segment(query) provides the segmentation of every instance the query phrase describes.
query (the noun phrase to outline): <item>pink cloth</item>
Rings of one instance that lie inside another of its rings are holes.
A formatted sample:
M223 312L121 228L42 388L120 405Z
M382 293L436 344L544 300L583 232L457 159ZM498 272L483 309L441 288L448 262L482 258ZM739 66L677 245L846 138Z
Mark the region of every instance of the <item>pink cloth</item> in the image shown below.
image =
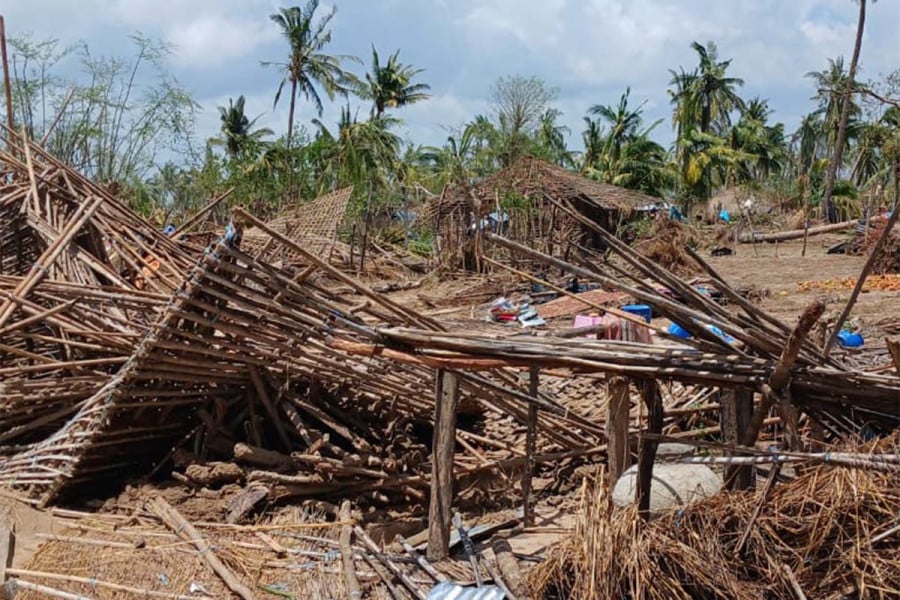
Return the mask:
M629 321L617 316L606 314L604 316L576 315L574 324L575 328L585 327L602 324L605 328L599 339L635 342L652 344L651 330L646 325ZM593 335L588 335L587 337L593 337Z

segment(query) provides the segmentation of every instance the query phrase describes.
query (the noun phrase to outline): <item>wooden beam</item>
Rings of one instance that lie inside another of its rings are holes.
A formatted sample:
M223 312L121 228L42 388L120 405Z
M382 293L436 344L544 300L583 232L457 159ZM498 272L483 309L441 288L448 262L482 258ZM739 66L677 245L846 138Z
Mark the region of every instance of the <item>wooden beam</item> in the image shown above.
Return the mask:
M621 475L629 468L631 461L628 439L629 416L630 410L630 388L628 380L622 377L612 377L607 381L608 410L606 427L608 444L608 456L609 488L611 492Z
M746 432L749 427L753 411L753 394L745 390L725 389L719 391L721 408L720 414L723 436L726 444L736 446L741 444ZM725 470L725 481L730 489L742 490L751 489L754 485L754 470L751 464L744 466L728 466Z
M535 517L534 504L532 494L532 480L535 467L536 440L537 434L538 408L536 404L530 402L528 409L526 440L526 466L522 475L523 515L524 525L528 527L534 524ZM539 369L534 367L529 370L529 394L534 398L538 398L539 378Z
M645 520L649 519L652 476L654 463L659 442L653 437L641 436L639 447L639 458L635 492L639 515ZM638 387L643 401L648 411L647 432L655 434L661 434L663 425L663 413L662 398L657 380L650 379L639 382Z
M427 553L428 559L432 561L442 560L448 556L452 521L453 479L453 463L456 432L456 414L459 397L459 379L456 373L444 370L437 370L435 380L435 410L432 455L432 476L430 488L429 523L429 535Z

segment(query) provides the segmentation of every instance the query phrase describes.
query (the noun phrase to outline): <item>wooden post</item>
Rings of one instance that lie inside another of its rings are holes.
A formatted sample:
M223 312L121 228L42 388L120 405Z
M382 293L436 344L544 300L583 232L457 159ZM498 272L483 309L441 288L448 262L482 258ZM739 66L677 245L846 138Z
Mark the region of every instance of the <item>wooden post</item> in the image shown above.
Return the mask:
M6 570L12 568L15 548L15 526L13 517L10 510L2 510L0 513L0 598L5 598L7 575Z
M886 346L891 356L895 371L900 375L900 339L886 337L885 340Z
M641 436L639 447L639 459L635 490L635 499L638 505L639 515L645 520L649 519L651 486L654 463L659 442L655 439L651 439ZM648 410L647 432L661 435L663 424L663 410L661 394L656 380L642 380L638 386L642 399Z
M433 561L442 560L448 556L452 518L451 508L453 496L453 463L456 432L456 413L459 396L459 383L457 375L451 371L436 370L435 412L432 457L432 476L430 488L429 523L429 534L427 552L428 559Z
M612 377L607 381L608 411L607 424L609 487L611 492L619 478L629 467L631 463L631 457L628 440L628 433L630 406L630 388L628 380L622 377Z
M746 390L725 389L720 391L720 412L722 432L726 444L733 445L740 445L749 427L753 411L753 393ZM754 470L752 465L732 466L725 467L725 481L730 489L742 490L751 489L754 484Z
M528 416L526 438L526 464L522 475L523 513L523 520L526 527L534 525L535 518L532 494L532 479L535 466L538 406L531 402L528 407ZM537 398L539 382L539 369L533 366L530 370L529 387L529 393L532 398Z

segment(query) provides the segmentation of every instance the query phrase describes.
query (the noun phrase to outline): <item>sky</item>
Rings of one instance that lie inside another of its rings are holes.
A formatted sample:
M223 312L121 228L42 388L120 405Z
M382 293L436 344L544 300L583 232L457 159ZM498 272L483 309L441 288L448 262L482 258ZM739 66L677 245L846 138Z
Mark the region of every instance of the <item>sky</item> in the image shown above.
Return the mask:
M593 104L614 104L628 85L634 102L645 102L646 122L664 118L653 137L666 145L673 139L668 94L669 69L693 68L697 61L690 42L715 40L722 58L733 58L729 73L746 81L741 96L769 98L776 119L793 132L803 115L812 109L814 89L804 73L825 68L828 57L851 55L859 5L851 0L339 0L322 4L321 10L336 6L329 53L360 56L364 63L351 66L360 75L369 63L373 43L383 57L400 48L400 61L424 69L420 80L431 85L432 99L396 112L405 122L401 134L414 144L440 145L449 132L477 114L489 112L489 89L498 77L515 74L538 77L560 90L556 107L563 112L562 122L571 129L570 146L579 147L585 112ZM278 61L287 55L286 45L268 16L289 3L260 0L6 0L1 7L9 36L31 32L37 39L56 38L65 43L86 42L94 54L129 55L129 36L136 31L168 42L174 50L167 60L170 71L201 105L196 127L199 140L216 134L220 124L217 107L242 94L246 97L246 112L280 134L287 128L287 97L273 111L273 99L281 75L260 61ZM900 67L900 0L884 0L869 6L861 59L861 79L874 79ZM298 100L298 121L307 124L317 115L310 103ZM341 100L327 105L323 120L332 126L340 112ZM359 110L360 119L368 115L367 105Z

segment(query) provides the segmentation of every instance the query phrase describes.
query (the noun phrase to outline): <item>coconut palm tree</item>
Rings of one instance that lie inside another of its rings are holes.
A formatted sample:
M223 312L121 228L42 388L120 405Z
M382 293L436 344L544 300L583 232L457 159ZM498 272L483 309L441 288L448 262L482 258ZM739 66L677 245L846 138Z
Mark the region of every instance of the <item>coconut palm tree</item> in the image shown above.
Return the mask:
M274 133L268 128L254 129L254 125L259 118L258 116L251 120L245 115L245 99L242 94L235 102L230 97L228 107L219 106L222 138L212 138L211 142L216 145L224 145L227 154L233 158L245 154L253 145L258 147L263 138Z
M412 83L413 77L424 71L399 62L399 50L390 55L386 64L381 65L377 50L373 44L372 49L372 62L371 73L367 73L365 77L366 81L357 90L358 96L373 101L372 114L375 118L380 118L387 108L398 108L428 99L430 86L423 83Z
M273 101L276 107L286 84L290 85L290 101L286 147L290 149L293 130L296 97L299 93L307 100L313 102L320 117L323 111L323 104L318 88L322 89L330 100L337 94L345 95L357 83L354 76L342 68L342 61L354 57L329 55L322 52L332 39L328 26L336 11L335 7L316 22L315 15L319 4L319 0L308 0L305 6L285 8L270 16L289 45L288 61L264 63L278 66L284 72Z
M621 96L617 107L606 105L594 105L588 109L588 113L600 117L606 121L609 127L609 131L606 137L610 148L611 158L618 159L623 145L628 140L635 137L643 122L642 114L645 101L632 110L627 106L630 94L630 87L627 87L625 92ZM655 123L650 129L654 127L659 123Z
M858 0L859 4L858 22L853 53L851 59L848 76L843 92L843 99L834 150L826 172L823 195L823 204L830 221L835 218L831 203L833 189L838 169L841 163L843 148L845 142L848 122L850 115L850 107L861 47L866 15L866 0Z
M566 136L570 132L567 126L557 124L557 119L563 115L560 110L550 108L546 110L540 117L536 138L538 152L544 155L557 165L570 168L574 164L573 153L566 148Z

